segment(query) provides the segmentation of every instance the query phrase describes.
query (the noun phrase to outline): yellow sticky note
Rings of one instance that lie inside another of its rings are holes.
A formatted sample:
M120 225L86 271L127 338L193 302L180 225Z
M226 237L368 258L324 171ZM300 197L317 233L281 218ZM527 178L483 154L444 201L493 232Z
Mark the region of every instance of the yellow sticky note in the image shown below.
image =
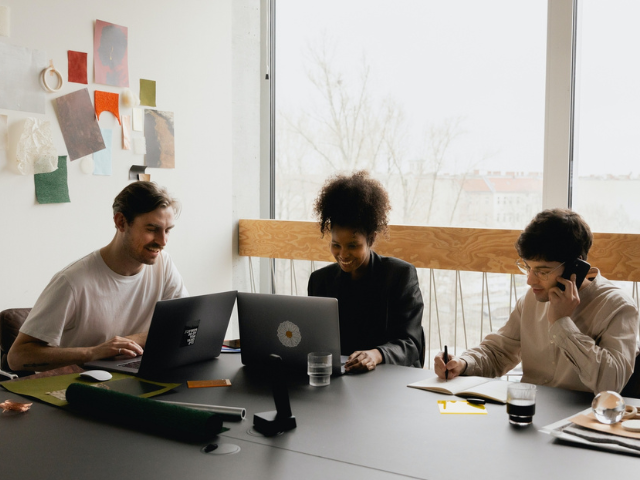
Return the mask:
M477 414L484 415L488 414L485 405L479 405L471 404L466 401L459 401L438 400L437 402L441 414Z

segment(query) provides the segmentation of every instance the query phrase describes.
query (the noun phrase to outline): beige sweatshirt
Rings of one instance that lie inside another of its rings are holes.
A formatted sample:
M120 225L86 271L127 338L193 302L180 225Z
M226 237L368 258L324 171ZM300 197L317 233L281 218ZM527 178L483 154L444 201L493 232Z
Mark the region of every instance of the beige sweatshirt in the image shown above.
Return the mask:
M603 277L598 272L596 277L579 291L580 303L571 316L561 318L551 326L547 319L548 302L538 302L530 289L519 301L504 327L494 333L488 334L478 347L466 351L461 357L467 362L468 366L464 374L491 377L502 376L522 361L523 382L575 390L598 392L606 390L621 392L632 373L638 346L639 315L634 301L618 287Z

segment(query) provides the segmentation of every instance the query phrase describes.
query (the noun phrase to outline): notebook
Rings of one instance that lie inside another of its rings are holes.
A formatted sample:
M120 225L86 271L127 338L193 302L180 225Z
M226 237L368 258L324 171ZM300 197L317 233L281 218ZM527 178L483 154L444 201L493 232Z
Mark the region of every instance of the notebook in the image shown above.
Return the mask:
M332 352L332 372L334 376L343 373L340 351L340 337L338 303L337 299L333 298L244 293L240 292L237 297L242 363L247 366L266 366L269 354L277 354L282 358L284 367L297 373L307 373L307 355L311 352Z
M89 362L84 365L84 369L101 369L142 375L146 373L156 372L214 358L219 356L224 338L235 302L237 291L228 292L166 300L157 302L153 314L143 355L132 359L120 357Z
M464 397L479 397L494 401L503 404L507 402L507 388L509 384L514 382L497 379L474 376L459 376L449 380L444 380L436 376L427 379L409 384L408 387L416 388L435 392Z

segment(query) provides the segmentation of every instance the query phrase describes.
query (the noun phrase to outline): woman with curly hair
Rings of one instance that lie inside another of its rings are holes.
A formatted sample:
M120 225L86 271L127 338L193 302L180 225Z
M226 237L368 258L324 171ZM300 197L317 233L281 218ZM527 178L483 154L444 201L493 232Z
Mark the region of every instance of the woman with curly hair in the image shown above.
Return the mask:
M341 354L350 356L344 367L347 372L372 371L380 363L422 367L423 334L421 324L424 307L415 266L398 259L379 255L372 250L377 235L387 233L388 214L391 209L388 194L378 181L370 177L365 170L349 176L339 175L329 178L318 195L314 207L322 235L331 233L330 251L338 262L311 273L307 290L310 296L332 297L338 299L340 322Z

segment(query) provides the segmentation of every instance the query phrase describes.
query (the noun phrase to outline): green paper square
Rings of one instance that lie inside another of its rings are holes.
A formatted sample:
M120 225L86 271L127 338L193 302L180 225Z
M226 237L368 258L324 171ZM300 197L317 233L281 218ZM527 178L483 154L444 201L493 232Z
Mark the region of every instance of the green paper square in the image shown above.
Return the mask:
M60 203L66 203L70 202L67 180L67 156L58 156L58 169L49 173L44 173L34 174L35 187L36 191L36 197L39 204Z

